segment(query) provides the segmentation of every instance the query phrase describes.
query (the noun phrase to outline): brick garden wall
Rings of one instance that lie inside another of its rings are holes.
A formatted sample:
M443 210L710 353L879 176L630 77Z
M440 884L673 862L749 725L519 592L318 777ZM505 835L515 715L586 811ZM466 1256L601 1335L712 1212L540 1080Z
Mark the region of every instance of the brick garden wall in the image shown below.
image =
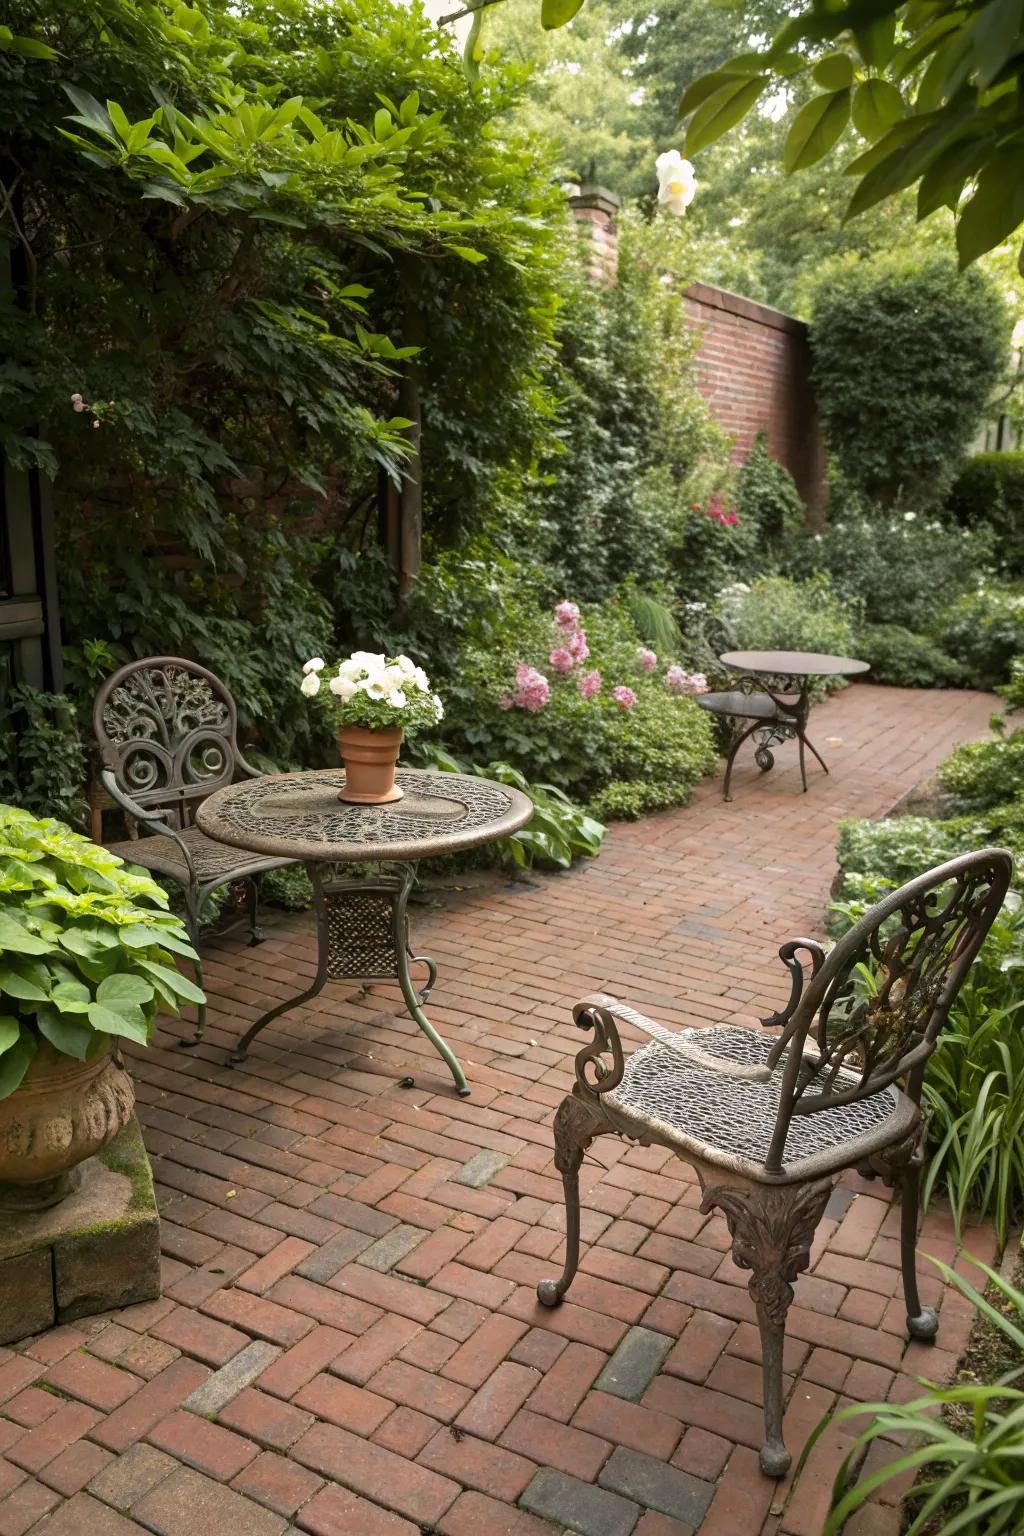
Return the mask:
M816 404L810 382L810 351L807 325L798 319L717 287L695 282L683 298L688 318L703 334L698 355L699 384L716 420L734 439L733 459L738 463L744 461L759 430L765 426L773 455L788 468L810 509L819 510L824 500L824 456Z

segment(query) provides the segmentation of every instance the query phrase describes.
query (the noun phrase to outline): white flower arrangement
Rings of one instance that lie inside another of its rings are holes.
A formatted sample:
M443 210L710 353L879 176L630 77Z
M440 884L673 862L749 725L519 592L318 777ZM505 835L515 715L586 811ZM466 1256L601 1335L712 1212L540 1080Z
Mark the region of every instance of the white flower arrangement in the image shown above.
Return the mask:
M438 724L444 715L441 699L433 692L426 672L406 655L394 657L359 650L345 659L332 671L322 657L314 657L304 664L300 691L310 699L320 694L325 678L334 716L340 726L359 726L369 729L386 729L401 727L409 732Z

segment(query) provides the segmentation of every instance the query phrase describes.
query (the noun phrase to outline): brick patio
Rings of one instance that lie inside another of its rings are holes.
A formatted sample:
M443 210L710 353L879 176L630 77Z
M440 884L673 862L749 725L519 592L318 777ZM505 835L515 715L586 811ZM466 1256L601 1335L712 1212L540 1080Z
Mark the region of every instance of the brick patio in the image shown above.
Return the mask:
M741 767L729 807L709 780L687 808L614 828L599 859L568 874L518 883L479 873L441 882L414 918L417 940L441 965L430 1013L465 1063L474 1094L464 1103L390 988L362 997L337 985L265 1033L244 1070L224 1068L225 1049L270 1000L290 995L315 964L308 916L281 921L257 951L225 942L207 956L211 1014L207 1045L194 1055L175 1050L176 1021L137 1065L139 1105L164 1211L165 1297L0 1350L0 1536L121 1536L278 1535L291 1525L317 1536L673 1536L820 1536L828 1484L847 1440L825 1437L798 1483L772 1484L758 1474L760 1352L744 1275L731 1264L723 1221L701 1217L691 1171L662 1151L598 1142L582 1173L587 1250L569 1302L553 1313L536 1306L533 1286L560 1263L562 1206L550 1155L550 1115L571 1081L573 1001L596 987L623 995L670 1024L747 1020L781 1003L789 987L775 951L784 938L821 931L838 819L882 814L960 742L984 734L995 699L974 693L922 693L857 685L814 712L812 731L834 770L801 796L792 747L769 777ZM835 1192L789 1318L787 1443L798 1454L809 1428L836 1402L912 1395L915 1375L945 1376L964 1344L971 1320L955 1294L944 1297L938 1346L906 1345L898 1286L897 1222L882 1189L849 1176ZM897 1536L899 1516L890 1502L865 1511L849 1536ZM955 1254L949 1219L936 1208L925 1219L922 1248L948 1260ZM969 1249L991 1259L992 1234L973 1229ZM395 1080L411 1070L418 1087L403 1092Z

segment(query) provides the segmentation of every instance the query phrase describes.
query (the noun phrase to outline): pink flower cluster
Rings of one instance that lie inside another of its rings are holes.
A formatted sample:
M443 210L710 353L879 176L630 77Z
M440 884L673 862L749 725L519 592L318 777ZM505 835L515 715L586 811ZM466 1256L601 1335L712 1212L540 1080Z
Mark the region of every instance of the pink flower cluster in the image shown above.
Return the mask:
M636 655L637 662L643 671L649 673L655 671L658 665L658 658L656 653L650 649L642 646L637 648Z
M630 687L619 685L612 689L612 698L619 707L625 710L633 709L637 701L637 695Z
M580 611L578 605L568 600L563 600L557 604L554 610L554 619L559 642L551 651L548 658L549 664L554 670L564 675L570 673L590 655L584 630L580 627Z
M708 505L707 512L710 517L725 526L734 527L739 525L740 520L734 508L730 508L727 512L723 507L721 498L715 496Z
M705 674L689 674L680 665L674 664L667 669L664 680L666 688L673 693L684 695L694 695L708 692L708 682Z
M543 709L549 701L550 693L550 686L543 674L525 663L518 663L515 674L516 688L511 698L511 705L535 713Z
M595 696L600 690L602 682L600 673L597 669L586 672L579 680L578 689L580 695L584 700L588 700Z

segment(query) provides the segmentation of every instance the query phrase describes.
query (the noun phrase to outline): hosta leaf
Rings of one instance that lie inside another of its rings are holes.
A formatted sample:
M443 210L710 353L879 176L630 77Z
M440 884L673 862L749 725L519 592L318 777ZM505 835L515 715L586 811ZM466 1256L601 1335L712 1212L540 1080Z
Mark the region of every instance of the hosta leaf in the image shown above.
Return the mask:
M173 929L143 924L134 924L119 929L118 934L121 943L131 949L147 948L157 946L182 954L189 958L196 958L195 949Z
M36 1053L36 1041L34 1035L23 1029L14 1045L0 1057L0 1100L6 1098L19 1087Z
M542 28L549 30L560 28L572 20L582 7L584 0L542 0L541 15Z
M686 131L685 148L688 154L696 152L714 142L744 117L764 91L769 79L766 74L752 77L729 77L695 112Z
M835 92L850 88L854 81L854 67L849 55L841 51L837 51L822 57L812 68L812 79L826 91Z
M785 143L783 157L785 170L789 173L811 166L823 158L839 139L849 121L850 111L850 90L844 89L814 97L801 108L792 123Z
M861 135L873 143L904 116L904 100L896 88L886 80L871 79L862 83L855 91L852 103L852 115L854 126Z

